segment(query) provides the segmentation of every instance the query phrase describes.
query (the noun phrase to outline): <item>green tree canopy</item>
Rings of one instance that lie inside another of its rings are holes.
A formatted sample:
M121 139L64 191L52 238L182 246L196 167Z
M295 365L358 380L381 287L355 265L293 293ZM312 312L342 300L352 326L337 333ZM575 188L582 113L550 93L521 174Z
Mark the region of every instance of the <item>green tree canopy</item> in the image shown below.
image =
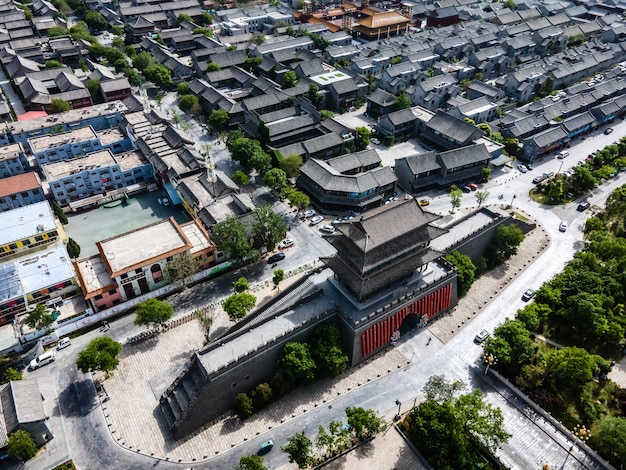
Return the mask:
M68 111L72 109L71 105L69 102L62 99L52 99L51 102L49 111L51 114L55 114L64 112Z
M577 387L583 385L591 380L596 370L597 366L596 362L592 356L584 349L576 347L566 347L560 349L552 350L545 356L547 377L556 385L560 387L564 385L572 387Z
M60 68L65 67L59 61L53 60L47 60L45 63L45 68L47 69Z
M297 76L295 72L296 71L290 70L285 73L283 81L283 88L286 89L295 87L298 82Z
M412 105L412 103L410 99L406 94L404 90L403 89L396 97L394 101L394 106L395 110L399 110L406 109L410 108Z
M281 192L281 196L289 200L290 207L295 207L300 209L304 209L310 205L310 198L304 193L300 191L294 189L290 187L285 187Z
M208 125L213 129L219 132L227 129L228 125L230 119L228 114L225 110L221 109L216 109L218 110L213 110L209 117L207 121Z
M108 25L106 18L95 10L87 10L83 16L82 19L93 31L98 32L107 29Z
M245 393L239 393L235 398L234 410L238 417L243 420L249 417L253 414L254 410L252 399Z
M71 238L68 239L67 248L68 254L71 258L75 259L79 257L81 250L81 248L75 240Z
M492 336L487 339L484 346L485 353L490 354L497 357L498 363L507 365L512 364L522 364L531 359L534 355L534 345L529 332L523 323L517 320L507 319L494 330Z
M354 143L355 147L355 150L360 151L366 149L370 143L371 133L370 129L364 126L355 128L356 135Z
M626 418L622 416L606 416L599 420L594 427L594 432L591 437L590 442L591 446L601 455L617 468L617 466L626 462Z
M149 52L145 51L138 54L133 60L133 66L137 69L142 72L148 67L153 64L154 64L154 60L152 56Z
M156 63L152 63L146 67L143 71L144 75L148 81L152 81L156 85L162 88L168 88L172 85L172 81L171 72L166 66Z
M142 80L141 75L133 68L129 67L124 70L124 75L128 78L129 82L132 86L139 86L142 84Z
M235 264L240 264L249 259L258 259L260 253L252 247L249 237L244 226L238 218L231 216L224 221L213 226L211 233L214 240L221 250L225 252L231 261Z
M235 322L243 318L247 313L253 309L256 304L256 296L244 292L242 293L232 295L225 300L223 306L231 321Z
M341 345L341 334L337 325L333 323L322 323L315 327L310 340L312 358L321 372L334 377L342 373L346 370L349 359L347 355L343 352Z
M121 351L122 347L120 343L113 340L107 336L98 337L91 341L85 349L79 353L76 363L78 369L85 373L93 371L103 371L108 375L110 371L115 370L119 363L117 357Z
M285 279L285 275L283 270L282 269L278 269L274 271L272 281L276 288L278 288L280 283L281 282Z
M253 213L255 221L252 226L252 232L254 240L254 248L259 249L264 247L269 251L273 251L283 237L287 227L281 216L276 213L272 205L268 203L264 203L256 207Z
M10 367L4 371L1 384L5 384L12 381L18 381L23 380L23 373L20 371Z
M258 455L248 455L240 457L239 465L233 470L268 470L266 466L264 465L264 461L262 457Z
M34 309L28 312L24 321L25 324L31 328L37 330L41 330L48 329L54 322L54 318L50 311L45 305L41 304L37 304Z
M500 225L497 229L493 241L493 245L496 249L498 253L498 257L502 260L506 260L517 253L519 245L523 242L524 236L520 228L512 224L507 225Z
M30 433L24 430L17 430L9 435L7 452L10 457L24 461L28 460L35 456L37 452L37 447Z
M363 439L377 434L384 429L385 423L383 419L377 416L374 410L361 408L362 407L348 407L345 411L347 417L347 421L351 428L359 438Z
M138 304L135 309L136 317L134 321L134 325L140 325L147 326L154 329L158 329L160 325L164 324L173 316L173 307L168 303L155 298L151 298Z
M287 342L284 347L283 352L278 364L280 372L286 376L292 383L296 381L305 379L309 380L315 378L315 373L316 365L311 356L309 344L297 342Z
M315 459L314 458L312 450L312 442L303 432L289 438L288 437L287 444L280 448L282 451L288 454L289 458L289 462L297 464L299 468L305 468L313 464Z
M279 158L279 166L285 173L288 178L294 178L298 176L300 172L300 167L302 166L303 162L302 156L295 154L290 154L285 157Z
M454 399L457 392L465 388L465 384L462 380L452 381L447 381L445 375L434 375L429 378L423 388L426 400L432 400L441 403L450 401Z
M459 297L464 296L470 288L475 279L475 274L476 268L470 257L462 254L455 249L444 258L457 268L457 277L458 281Z
M178 105L180 109L184 112L189 112L192 108L193 107L199 104L198 97L192 94L186 94L188 95L184 95L179 99L179 103Z
M452 208L451 213L454 213L455 209L459 208L461 204L462 192L463 191L459 189L455 187L455 188L450 191L450 201Z
M232 181L236 184L241 187L249 184L249 179L247 175L242 171L240 170L236 170L231 176Z
M237 293L241 293L246 291L249 290L250 286L248 280L244 277L239 277L233 284L233 288L236 294Z
M265 185L271 189L276 191L280 191L287 183L287 177L285 171L279 168L273 168L265 173L263 180Z
M206 70L204 70L208 73L218 71L220 70L220 68L218 64L214 62L209 62L207 65Z
M183 287L186 287L187 279L198 271L200 267L200 264L197 258L193 256L190 252L186 251L175 255L172 258L165 266L163 270L164 277L168 283L173 284L181 283Z

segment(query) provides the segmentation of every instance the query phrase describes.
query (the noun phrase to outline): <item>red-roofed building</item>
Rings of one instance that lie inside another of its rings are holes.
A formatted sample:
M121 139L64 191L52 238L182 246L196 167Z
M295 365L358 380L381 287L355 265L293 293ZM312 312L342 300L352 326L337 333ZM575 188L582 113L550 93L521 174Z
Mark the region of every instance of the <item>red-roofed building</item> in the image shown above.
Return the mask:
M49 114L45 111L30 111L18 116L18 121L25 121L30 119L44 117L48 115Z
M6 178L0 179L0 212L3 212L46 200L39 177L36 172L29 172Z

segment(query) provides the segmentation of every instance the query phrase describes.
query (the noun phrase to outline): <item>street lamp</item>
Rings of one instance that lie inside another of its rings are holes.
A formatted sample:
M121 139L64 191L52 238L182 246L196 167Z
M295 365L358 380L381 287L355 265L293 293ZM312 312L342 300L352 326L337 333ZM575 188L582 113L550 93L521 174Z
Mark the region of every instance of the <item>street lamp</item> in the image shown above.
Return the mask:
M516 196L514 193L512 197L511 204L509 205L513 206L513 202L516 197Z
M498 361L497 357L490 353L485 353L484 357L483 355L483 360L486 365L487 365L484 374L486 376L491 366L497 364L497 360Z
M585 442L590 438L590 431L583 425L576 425L574 429L574 434L577 439L584 443Z
M395 403L398 405L398 411L395 417L395 421L400 420L401 416L401 402L397 399Z

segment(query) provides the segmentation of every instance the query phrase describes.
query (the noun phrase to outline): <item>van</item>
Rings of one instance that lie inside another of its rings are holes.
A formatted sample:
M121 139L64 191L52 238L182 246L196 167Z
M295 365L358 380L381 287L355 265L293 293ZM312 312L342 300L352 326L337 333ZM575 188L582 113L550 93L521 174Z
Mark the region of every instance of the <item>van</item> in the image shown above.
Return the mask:
M29 367L30 370L34 370L51 363L55 361L56 357L56 353L54 351L50 351L39 356L31 361Z

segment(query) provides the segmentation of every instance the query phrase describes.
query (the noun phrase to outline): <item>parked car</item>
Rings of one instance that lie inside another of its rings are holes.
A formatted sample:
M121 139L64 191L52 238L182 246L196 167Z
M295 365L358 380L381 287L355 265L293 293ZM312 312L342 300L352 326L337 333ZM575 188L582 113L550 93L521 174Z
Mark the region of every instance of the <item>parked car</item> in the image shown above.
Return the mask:
M518 169L521 173L525 173L529 170L528 169L525 165L521 164L518 164Z
M605 135L611 134L614 130L613 128L607 128L604 132Z
M378 138L372 138L370 139L371 143L372 143L376 145L380 145L381 142L380 141Z
M558 159L563 159L569 156L569 152L565 151L561 151L557 156Z
M473 183L469 184L469 186L472 191L476 191L478 188L477 184Z
M326 234L333 234L335 231L335 227L331 225L322 225L319 230L323 233Z
M421 206L426 206L430 204L430 200L428 199L423 198L423 199L418 200L418 204Z
M310 225L312 225L313 226L318 224L323 221L324 218L321 216L318 215L312 218L311 217Z
M70 338L66 337L64 337L59 340L57 344L57 350L61 350L66 348L70 346L71 345L71 341Z
M283 248L282 249L290 247L294 245L294 240L290 238L284 238L279 244L279 248Z
M489 333L488 331L483 329L475 336L474 341L475 343L480 344L486 340L489 335Z
M559 231L562 232L566 232L568 227L568 223L566 221L562 221L559 226Z
M532 299L536 293L534 289L530 288L526 290L522 296L522 300L524 301L528 301Z
M259 454L263 455L267 453L272 450L273 446L274 445L272 440L270 439L266 441L265 441L260 444L259 453Z
M542 175L540 176L535 177L532 181L533 184L538 184L544 181L545 177Z
M31 361L29 367L30 370L34 370L44 366L51 363L55 361L56 357L56 353L54 351L50 351L42 354L36 358Z
M578 205L577 210L581 212L586 210L590 207L590 203L588 201L584 201Z
M312 210L305 210L303 214L304 218L311 218L315 216L316 215L316 211Z
M471 192L471 188L468 186L464 186L460 189L464 192L467 193Z
M284 260L286 255L283 253L277 253L269 257L267 263L269 264L273 264L278 262Z

